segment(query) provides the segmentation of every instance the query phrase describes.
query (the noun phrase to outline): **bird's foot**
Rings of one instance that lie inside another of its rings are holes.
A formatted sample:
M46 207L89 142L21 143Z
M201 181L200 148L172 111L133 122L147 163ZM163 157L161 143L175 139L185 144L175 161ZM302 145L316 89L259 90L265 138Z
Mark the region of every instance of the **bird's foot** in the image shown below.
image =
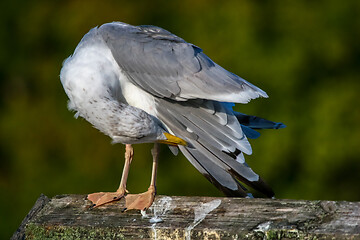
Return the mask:
M126 195L127 191L128 190L121 189L119 189L115 192L102 192L94 193L87 195L87 199L91 201L94 204L90 207L93 208L98 207L105 204L115 201L117 201L124 197Z
M129 194L125 196L126 206L126 210L136 209L137 210L145 210L149 208L152 204L154 200L156 194L156 190L155 187L149 187L147 192L146 192L139 194Z

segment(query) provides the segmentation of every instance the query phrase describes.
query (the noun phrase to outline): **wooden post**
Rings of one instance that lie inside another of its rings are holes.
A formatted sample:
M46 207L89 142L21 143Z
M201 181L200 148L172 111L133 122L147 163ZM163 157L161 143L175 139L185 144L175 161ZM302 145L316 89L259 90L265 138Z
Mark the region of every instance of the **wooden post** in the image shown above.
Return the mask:
M205 197L191 197L157 196L155 202L151 208L145 212L133 211L122 212L124 205L123 200L93 209L89 209L90 203L83 195L62 195L49 199L42 194L12 239L360 239L360 202L310 201L259 199L223 198Z

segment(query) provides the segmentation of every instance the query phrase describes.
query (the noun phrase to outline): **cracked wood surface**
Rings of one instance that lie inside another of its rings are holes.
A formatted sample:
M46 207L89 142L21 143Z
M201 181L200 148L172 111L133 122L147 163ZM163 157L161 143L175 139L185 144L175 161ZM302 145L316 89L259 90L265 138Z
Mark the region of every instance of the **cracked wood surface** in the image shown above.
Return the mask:
M293 200L253 199L230 198L157 196L152 207L145 212L133 211L122 212L125 204L122 200L90 210L90 202L85 199L85 195L62 195L49 199L42 194L13 237L13 239L147 239L360 239L360 202L312 201Z

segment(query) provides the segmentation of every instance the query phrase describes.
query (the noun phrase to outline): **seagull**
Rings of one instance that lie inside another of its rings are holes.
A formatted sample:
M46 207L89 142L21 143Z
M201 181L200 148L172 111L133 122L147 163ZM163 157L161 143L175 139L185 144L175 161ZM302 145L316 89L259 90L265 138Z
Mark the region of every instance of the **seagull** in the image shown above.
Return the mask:
M64 60L60 75L61 82L69 99L67 108L76 112L75 117L83 117L96 128L111 138L113 143L125 143L125 161L119 188L114 192L100 192L87 195L87 199L92 202L92 207L96 207L125 198L125 205L127 210L133 209L144 210L152 206L156 193L156 180L159 152L159 144L167 144L172 152L177 155L179 149L194 167L227 196L251 197L243 183L269 197L274 197L274 191L245 163L244 154L250 155L252 151L248 138L256 138L261 134L253 129L276 129L285 127L283 123L274 122L258 117L240 113L233 110L235 103L246 103L255 98L268 96L264 91L236 75L224 69L209 58L202 49L159 27L148 25L135 26L120 22L112 22L91 29L82 39L71 56ZM153 162L150 186L146 192L139 194L130 194L126 188L127 179L134 152L131 144L154 143L152 154Z

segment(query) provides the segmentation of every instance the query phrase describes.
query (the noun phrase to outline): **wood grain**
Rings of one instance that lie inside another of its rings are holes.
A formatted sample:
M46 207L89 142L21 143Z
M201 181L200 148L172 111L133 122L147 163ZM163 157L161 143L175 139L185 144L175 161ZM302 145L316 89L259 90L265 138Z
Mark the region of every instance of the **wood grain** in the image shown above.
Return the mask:
M145 214L135 211L122 212L124 205L122 200L94 209L89 209L90 203L83 195L61 195L48 200L43 195L37 203L35 214L24 220L22 226L24 231L18 230L12 239L166 239L360 239L360 202L313 201L227 198L197 197L157 196L154 204Z

